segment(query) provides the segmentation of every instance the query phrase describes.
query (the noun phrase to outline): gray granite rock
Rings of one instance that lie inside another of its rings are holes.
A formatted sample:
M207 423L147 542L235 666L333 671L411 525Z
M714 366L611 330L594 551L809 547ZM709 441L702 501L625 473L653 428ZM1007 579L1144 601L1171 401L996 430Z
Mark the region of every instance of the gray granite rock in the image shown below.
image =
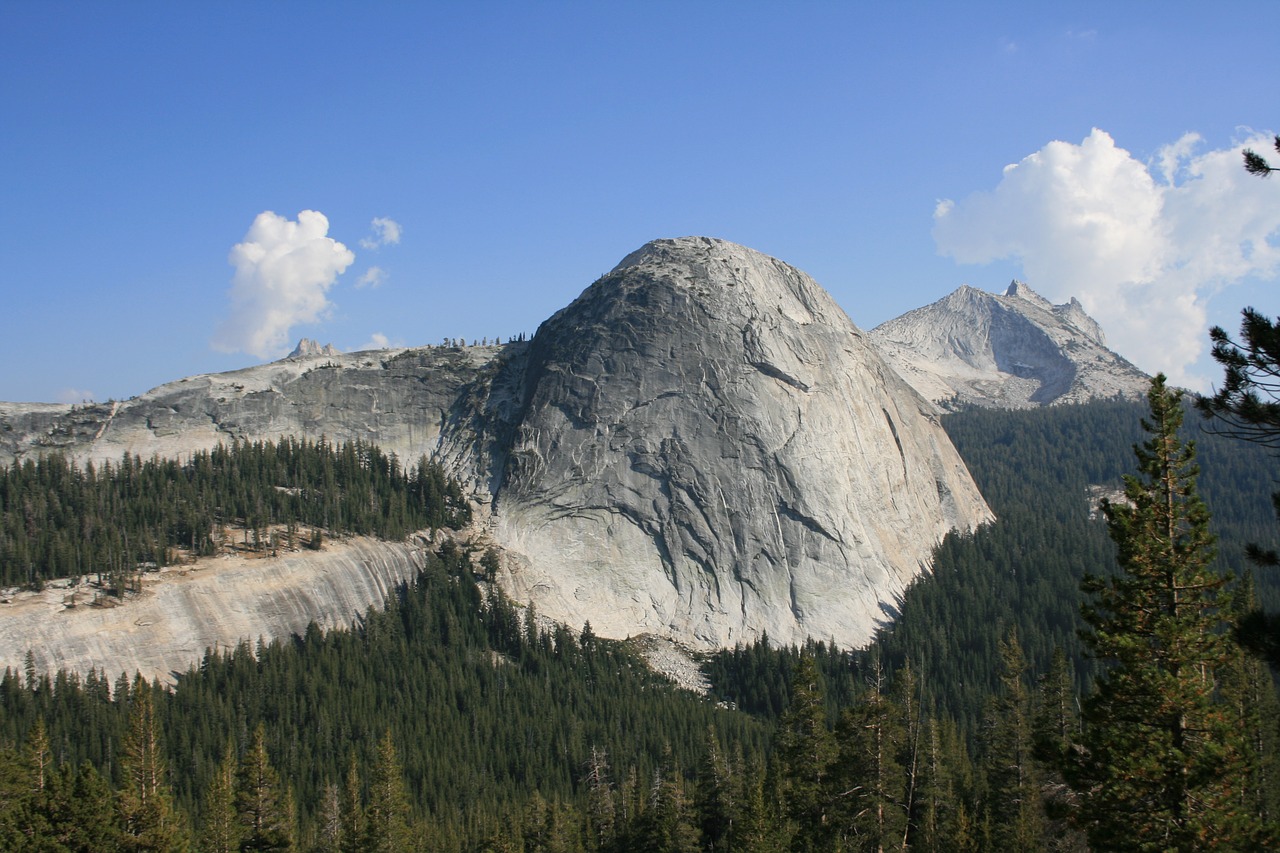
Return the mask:
M1101 328L1075 299L1064 305L1053 305L1022 282L1014 281L1002 296L963 286L943 299L877 326L869 334L875 346L902 376L925 397L944 408L970 406L1021 408L1117 397L1143 399L1150 379L1132 364L1107 348Z
M520 558L506 580L513 597L535 601L540 612L571 625L589 621L596 632L612 637L652 632L710 648L767 636L784 644L814 637L857 646L893 614L898 597L928 562L933 545L951 528L969 529L991 517L981 497L927 404L885 364L830 296L809 277L784 263L731 243L703 238L654 241L627 258L539 329L527 357L524 409L515 427L494 506L497 539Z
M0 461L7 462L36 453L58 451L81 463L116 461L123 455L174 457L234 440L275 440L285 436L325 437L334 442L361 440L377 444L409 465L441 453L440 436L454 416L454 408L486 374L486 368L503 354L503 346L481 347L431 347L338 354L319 351L232 372L194 376L165 384L130 400L72 406L45 404L0 404Z
M143 593L123 601L100 595L85 582L73 587L54 582L41 592L8 593L0 604L0 665L22 670L28 650L38 671L52 673L61 668L85 674L91 667L112 680L122 672L171 682L174 676L199 663L206 649L229 650L245 639L251 644L303 634L312 621L320 628L349 627L372 605L380 605L393 595L396 585L412 579L423 566L425 543L397 543L355 538L329 543L323 552L301 551L268 560L229 556L203 559L195 567L177 567L144 576Z

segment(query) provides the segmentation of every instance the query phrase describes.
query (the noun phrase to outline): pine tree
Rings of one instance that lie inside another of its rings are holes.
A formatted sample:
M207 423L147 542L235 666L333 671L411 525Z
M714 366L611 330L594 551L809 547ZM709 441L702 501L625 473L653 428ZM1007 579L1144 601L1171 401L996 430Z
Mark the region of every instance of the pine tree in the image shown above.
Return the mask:
M779 792L787 815L796 825L799 835L799 849L823 849L826 845L824 839L831 833L829 779L837 754L836 740L827 725L823 684L813 655L806 653L799 658L794 672L791 700L779 723L775 751Z
M265 727L260 723L256 730L251 744L241 759L236 779L236 801L238 818L241 829L240 851L290 851L294 849L292 804L269 760L265 742Z
M877 661L868 690L854 707L845 711L838 727L841 754L833 777L840 834L847 842L848 849L871 851L903 849L907 822L905 804L906 775L900 757L908 736L903 721L903 709L885 693L883 673Z
M944 724L928 717L923 723L918 773L917 814L915 818L910 848L945 853L966 853L973 848L968 833L968 820L961 791L963 780L970 776L970 763L954 724Z
M613 842L615 834L617 812L614 793L609 775L607 753L601 748L592 745L583 780L587 790L587 800L586 811L590 849L603 849Z
M694 810L692 802L686 791L682 774L676 765L669 744L664 749L661 763L653 776L646 810L642 820L640 848L658 853L696 853L700 848L700 833L694 822Z
M359 853L361 843L364 836L365 821L361 795L361 786L355 754L349 756L346 778L340 794L339 807L339 827L338 840L342 853Z
M53 794L57 774L43 718L39 716L29 734L24 754L25 776L15 794L16 806L14 810L19 829L17 837L21 839L24 846L40 849L54 844L54 829L51 818Z
M763 763L759 759L745 763L739 758L737 762L743 769L742 803L740 827L735 830L734 837L737 845L734 849L749 853L780 853L788 847L785 842L786 828L773 807L776 801L768 795L769 788Z
M1075 796L1063 778L1061 770L1078 738L1079 724L1071 665L1061 647L1055 647L1048 670L1039 679L1033 702L1032 730L1036 758L1042 772L1042 790L1046 816L1045 850L1063 853L1088 850L1087 843L1082 833L1072 825L1069 819L1077 804Z
M989 714L987 757L987 776L994 838L1000 850L1032 851L1041 849L1044 819L1041 798L1041 774L1034 759L1030 698L1025 682L1027 666L1016 628L1011 628L999 645L1001 693L993 698Z
M406 853L413 848L409 820L409 801L395 744L388 729L378 746L377 757L370 780L369 803L366 810L365 839L362 849L371 853Z
M1280 730L1275 723L1280 717L1280 707L1270 669L1264 662L1249 654L1238 654L1233 656L1220 677L1220 694L1230 709L1234 724L1243 735L1249 773L1247 785L1239 791L1243 807L1255 811L1264 829L1269 846L1273 848L1280 837L1280 768L1277 763L1280 753ZM1232 598L1232 613L1237 617L1257 611L1252 574L1246 576L1234 591Z
M1081 817L1094 850L1145 850L1255 849L1259 827L1256 816L1241 808L1239 795L1248 775L1241 734L1218 694L1219 676L1233 654L1218 600L1225 580L1208 567L1215 548L1207 509L1197 494L1193 444L1184 444L1177 435L1182 421L1181 394L1166 389L1163 375L1155 377L1148 395L1151 419L1142 421L1149 438L1135 450L1141 477L1126 476L1125 500L1104 505L1109 530L1117 547L1121 572L1112 578L1088 578L1083 588L1097 599L1083 611L1090 630L1084 636L1092 655L1109 665L1084 708L1083 760L1067 768L1082 799Z
M235 798L235 788L237 761L234 743L230 741L225 749L223 759L216 770L206 792L203 803L203 813L200 826L199 847L201 853L233 853L238 850L241 837L241 828L237 818Z
M734 850L734 830L740 822L740 769L733 766L721 746L714 725L708 728L702 760L699 767L695 797L695 803L704 849L711 851Z
M323 789L319 811L316 843L314 849L315 853L341 853L342 847L341 795L337 783L329 782Z
M133 851L185 851L189 846L185 827L174 806L160 728L156 715L151 686L139 674L128 692L131 704L128 734L122 746L121 765L123 784L117 799L123 832L121 845L123 849Z

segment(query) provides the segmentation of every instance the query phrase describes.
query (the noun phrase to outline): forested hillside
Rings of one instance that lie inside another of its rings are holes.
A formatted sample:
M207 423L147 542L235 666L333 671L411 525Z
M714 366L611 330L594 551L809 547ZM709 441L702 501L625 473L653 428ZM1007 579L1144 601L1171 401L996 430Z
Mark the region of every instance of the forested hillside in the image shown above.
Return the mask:
M9 672L0 683L0 845L12 849L604 851L954 850L1085 849L1084 835L1066 821L1064 768L1077 727L1076 706L1097 665L1081 657L1081 577L1116 571L1116 548L1095 508L1098 494L1118 495L1122 474L1132 471L1144 408L1123 402L1016 412L973 411L949 415L945 424L1000 520L972 535L949 537L938 550L934 573L914 585L870 649L855 653L816 642L792 650L759 643L710 656L704 666L714 685L710 699L679 691L650 672L626 644L595 638L588 627L551 629L483 583L485 558L447 543L418 579L354 629L208 655L169 691L124 674L56 675ZM1275 541L1269 501L1277 463L1256 448L1201 433L1194 417L1185 431L1199 442L1200 484L1221 540L1218 568L1243 572L1243 543ZM1280 797L1274 685L1264 669L1238 656L1221 691L1253 749L1239 803L1264 824L1273 823ZM1275 601L1275 583L1261 578L1260 594Z
M1130 402L1097 402L1086 405L1010 411L976 409L946 416L943 422L999 521L971 535L949 535L938 551L932 575L922 578L903 599L900 618L882 632L877 645L891 670L909 658L915 663L936 702L970 728L979 720L984 698L998 686L991 662L998 657L998 642L1008 629L1016 626L1033 673L1045 673L1056 648L1068 652L1082 687L1093 665L1080 657L1080 583L1086 572L1106 574L1115 569L1115 548L1097 511L1098 495L1118 496L1123 475L1134 470L1133 446L1140 440L1144 405ZM1279 536L1269 498L1280 476L1280 461L1262 448L1208 432L1199 416L1189 416L1183 434L1195 442L1200 466L1199 488L1212 514L1211 529L1219 536L1217 568L1243 578L1251 569L1243 554L1247 542L1272 542ZM1258 576L1257 595L1263 606L1280 609L1280 577Z
M396 750L397 778L407 794L404 817L421 849L461 850L481 841L519 831L532 795L542 798L546 822L566 824L555 832L576 833L588 801L584 780L589 766L603 784L615 785L623 813L647 797L654 774L696 770L710 730L724 752L762 761L766 726L673 689L622 644L593 638L588 631L539 629L536 618L496 595L485 599L477 585L469 556L448 547L384 611L370 611L359 628L253 648L247 644L226 655L210 653L169 692L122 675L111 688L105 675L80 682L73 676L27 679L11 673L0 685L0 741L28 744L37 720L44 724L50 758L62 767L96 766L108 784L130 790L127 757L140 690L149 695L172 781L172 805L183 833L192 829L205 850L219 767L227 756L241 763L260 726L271 765L278 776L277 809L290 800L302 848L323 847L336 793L352 788L372 808L383 806L370 782L379 771L378 744L388 735ZM18 850L24 826L9 812L0 847ZM348 814L347 840L360 850L356 816Z
M864 670L876 659L892 674L910 659L934 708L955 717L965 731L976 734L986 700L998 688L998 645L1011 627L1016 629L1034 675L1046 672L1057 648L1072 661L1078 687L1083 687L1094 665L1081 656L1080 583L1087 572L1106 574L1115 570L1115 547L1098 512L1098 498L1120 494L1123 475L1133 470L1133 446L1141 439L1145 407L1137 402L1119 401L1012 411L977 408L945 416L943 422L998 520L970 535L949 534L936 552L933 572L920 578L901 600L898 618L887 623L867 652L851 653L825 666L840 685L846 672ZM1280 480L1280 460L1262 448L1208 432L1198 416L1190 416L1183 433L1196 444L1200 467L1199 487L1212 514L1212 528L1219 538L1217 568L1241 578L1252 573L1244 552L1246 543L1280 539L1269 499ZM717 655L710 667L718 690L747 709L775 715L786 701L774 670L789 668L786 655L775 662L760 648ZM1258 600L1267 609L1280 609L1280 578L1264 574L1254 579ZM835 696L850 695L852 687L835 688Z

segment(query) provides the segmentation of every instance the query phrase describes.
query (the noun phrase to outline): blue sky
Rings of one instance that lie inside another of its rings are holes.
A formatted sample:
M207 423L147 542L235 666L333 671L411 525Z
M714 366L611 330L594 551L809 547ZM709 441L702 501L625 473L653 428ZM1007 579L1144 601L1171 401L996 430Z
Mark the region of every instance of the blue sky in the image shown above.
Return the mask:
M1203 358L1208 323L1233 324L1246 303L1277 315L1280 181L1244 180L1237 146L1280 127L1268 66L1277 30L1201 3L1009 4L897 3L76 3L0 1L0 401L120 400L184 375L234 369L284 353L303 335L350 350L368 344L413 345L529 333L628 253L652 238L700 234L735 240L810 272L864 329L942 297L963 283L997 292L1016 276L1057 302L1077 295L1102 323L1114 348L1144 367L1202 386L1218 374Z

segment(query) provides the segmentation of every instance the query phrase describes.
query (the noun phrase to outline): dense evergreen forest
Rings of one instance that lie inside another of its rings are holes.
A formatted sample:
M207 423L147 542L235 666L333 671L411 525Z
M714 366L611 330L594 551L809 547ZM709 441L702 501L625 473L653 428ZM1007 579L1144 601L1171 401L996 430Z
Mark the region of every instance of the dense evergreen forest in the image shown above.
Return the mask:
M971 535L950 534L936 553L934 571L912 587L902 602L900 619L882 632L877 645L891 671L909 659L915 663L938 705L972 731L981 714L984 700L999 684L991 662L998 659L998 644L1009 627L1017 628L1033 673L1046 672L1056 648L1067 652L1082 689L1095 667L1083 657L1079 636L1083 575L1115 571L1115 548L1098 513L1098 495L1119 495L1122 475L1134 469L1133 446L1140 440L1143 403L1097 402L1090 404L1018 411L973 410L946 416L943 423L999 521ZM1219 536L1217 568L1243 579L1251 568L1244 554L1247 542L1270 542L1280 537L1269 498L1280 476L1280 462L1263 448L1211 433L1197 415L1186 419L1184 435L1195 442L1200 469L1199 487L1212 515L1211 529ZM1280 609L1280 578L1264 574L1256 578L1257 599L1268 609Z
M370 444L284 439L279 442L237 443L191 454L185 461L122 457L118 464L78 467L57 454L0 467L0 586L37 586L50 579L91 575L100 588L119 595L136 584L138 571L211 554L231 546L273 551L303 543L318 546L325 530L401 539L417 529L459 528L470 520L470 510L457 484L449 481L437 465L422 458L411 471Z
M0 847L17 850L415 850L478 851L1085 850L1085 835L1069 823L1068 754L1077 731L1079 699L1099 673L1080 642L1083 577L1117 572L1116 547L1097 508L1099 496L1120 494L1122 474L1132 471L1142 405L1114 402L1019 412L970 411L947 416L944 423L1000 521L972 534L951 536L939 547L934 571L906 592L898 618L865 651L851 652L812 642L802 649L744 645L706 660L713 696L680 692L652 674L625 644L600 639L583 629L551 628L483 584L483 558L447 543L418 579L355 628L207 656L170 690L125 675L6 673L0 690ZM1245 575L1244 544L1277 538L1268 495L1275 489L1276 460L1254 447L1203 433L1191 417L1183 433L1198 442L1199 484L1220 539L1215 570ZM1266 828L1280 816L1280 777L1275 764L1279 714L1271 674L1255 661L1234 656L1220 691L1249 747L1247 779L1234 802ZM287 524L287 516L218 498L208 506L235 508L233 531ZM283 480L280 467L261 477L267 494L333 493L306 480ZM1280 600L1274 578L1236 585L1234 599ZM376 450L342 449L365 472ZM337 506L327 518L299 523L334 528ZM63 473L96 482L107 472Z
M0 740L31 745L31 730L41 721L53 763L66 768L95 767L103 778L94 782L127 792L131 781L124 750L140 693L149 696L171 779L171 807L184 834L193 826L201 849L209 849L211 799L225 758L242 764L259 729L278 782L277 800L290 803L301 849L335 849L335 793L361 802L348 810L345 849L365 849L358 813L376 807L379 744L388 735L394 745L397 780L406 789L403 818L416 849L463 850L521 829L528 808L539 815L528 831L577 832L590 793L585 770L592 767L598 784L615 785L623 814L648 795L653 775L695 769L709 736L759 762L767 729L758 721L675 691L621 643L592 638L589 630L543 629L530 609L519 610L499 595L483 596L469 556L448 546L382 610L371 610L355 631L312 632L291 642L240 648L226 655L211 652L170 691L122 675L112 687L105 676L7 677L0 683ZM9 812L0 847L19 850L25 827ZM78 777L68 769L67 786Z

